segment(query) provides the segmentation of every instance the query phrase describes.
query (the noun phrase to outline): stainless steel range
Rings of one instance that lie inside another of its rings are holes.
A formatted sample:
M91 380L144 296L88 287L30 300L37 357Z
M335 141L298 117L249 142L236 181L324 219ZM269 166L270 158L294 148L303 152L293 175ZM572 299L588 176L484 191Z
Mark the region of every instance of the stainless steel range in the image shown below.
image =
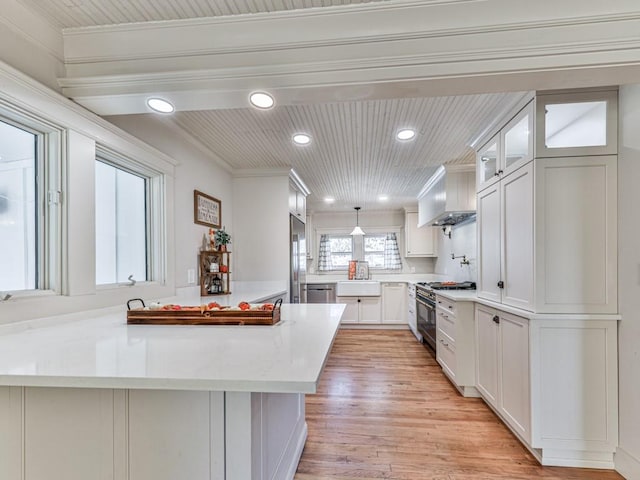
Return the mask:
M435 290L458 290L462 289L467 290L475 290L476 286L475 282L434 282L428 283L419 281L416 285L416 302L417 328L423 338L423 343L430 348L435 355L436 348L436 321Z

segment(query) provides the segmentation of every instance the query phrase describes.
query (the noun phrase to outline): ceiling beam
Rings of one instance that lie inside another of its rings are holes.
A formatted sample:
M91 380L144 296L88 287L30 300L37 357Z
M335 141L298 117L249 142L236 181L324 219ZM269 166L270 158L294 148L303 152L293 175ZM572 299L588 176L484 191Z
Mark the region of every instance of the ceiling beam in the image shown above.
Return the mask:
M422 2L406 0L360 4L344 7L213 18L69 29L64 31L66 76L58 80L66 95L101 115L148 113L145 101L151 95L167 96L179 111L246 107L248 93L254 90L270 90L279 105L387 98L433 96L578 87L636 82L640 66L640 11L635 0L609 2L570 0L554 3L517 0L441 0Z

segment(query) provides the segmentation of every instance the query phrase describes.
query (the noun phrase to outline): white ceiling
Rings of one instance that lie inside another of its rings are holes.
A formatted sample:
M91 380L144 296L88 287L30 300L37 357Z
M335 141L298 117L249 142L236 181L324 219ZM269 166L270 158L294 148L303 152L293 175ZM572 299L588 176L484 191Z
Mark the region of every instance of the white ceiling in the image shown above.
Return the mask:
M318 8L377 2L389 0L44 0L21 0L26 6L50 19L62 28L83 27L127 23L212 17L285 11L301 9Z
M356 204L365 210L397 208L416 203L416 196L440 163L473 163L474 153L468 144L489 124L521 95L517 93L449 97L405 98L278 106L268 111L259 111L249 108L177 112L171 119L176 127L191 135L234 169L293 167L311 190L308 204L311 210L351 210ZM226 0L20 0L23 4L61 28L262 13L266 14L288 10L331 7L339 9L350 4L385 2L389 0ZM394 138L395 131L405 126L418 130L417 139L399 144ZM313 141L308 147L295 147L290 137L299 130L311 134ZM376 200L379 194L390 195L390 200L382 205ZM327 195L337 199L333 206L322 201Z

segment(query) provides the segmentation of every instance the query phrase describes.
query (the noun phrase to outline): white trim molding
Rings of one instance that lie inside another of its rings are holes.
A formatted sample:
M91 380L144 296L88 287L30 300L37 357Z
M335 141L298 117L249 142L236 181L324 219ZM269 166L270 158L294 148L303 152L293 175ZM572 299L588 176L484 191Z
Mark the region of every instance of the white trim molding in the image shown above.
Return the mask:
M419 2L406 0L353 5L348 8L329 8L217 18L181 20L71 29L64 30L66 76L58 80L65 94L101 115L147 113L145 98L152 93L169 97L179 111L246 107L247 91L258 87L271 91L279 105L332 101L468 93L548 89L560 83L571 88L636 81L640 66L640 13L634 0L619 0L615 5L569 0L555 4L551 10L545 2L515 2L511 0L462 0Z
M615 470L621 474L625 478L631 480L636 479L640 479L640 460L632 455L621 447L618 447L615 454L614 458Z

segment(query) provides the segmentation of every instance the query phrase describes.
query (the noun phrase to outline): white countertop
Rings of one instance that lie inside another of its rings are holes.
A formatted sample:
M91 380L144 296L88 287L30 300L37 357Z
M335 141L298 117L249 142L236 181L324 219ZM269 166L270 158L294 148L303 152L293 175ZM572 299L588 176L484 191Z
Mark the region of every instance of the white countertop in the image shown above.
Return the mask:
M125 311L91 312L84 319L0 335L0 385L64 387L123 388L304 393L314 393L340 323L344 305L328 304L297 305L283 304L281 322L274 326L189 326L127 325Z
M454 301L471 301L473 302L478 300L476 290L434 290L436 296L440 296Z
M445 281L449 278L445 275L435 274L427 274L423 273L419 274L408 274L404 273L396 274L379 274L374 272L370 276L370 280L376 280L382 282L403 282L407 283L428 282ZM347 272L339 274L306 274L306 283L311 284L334 283L338 281L347 281L348 279Z

